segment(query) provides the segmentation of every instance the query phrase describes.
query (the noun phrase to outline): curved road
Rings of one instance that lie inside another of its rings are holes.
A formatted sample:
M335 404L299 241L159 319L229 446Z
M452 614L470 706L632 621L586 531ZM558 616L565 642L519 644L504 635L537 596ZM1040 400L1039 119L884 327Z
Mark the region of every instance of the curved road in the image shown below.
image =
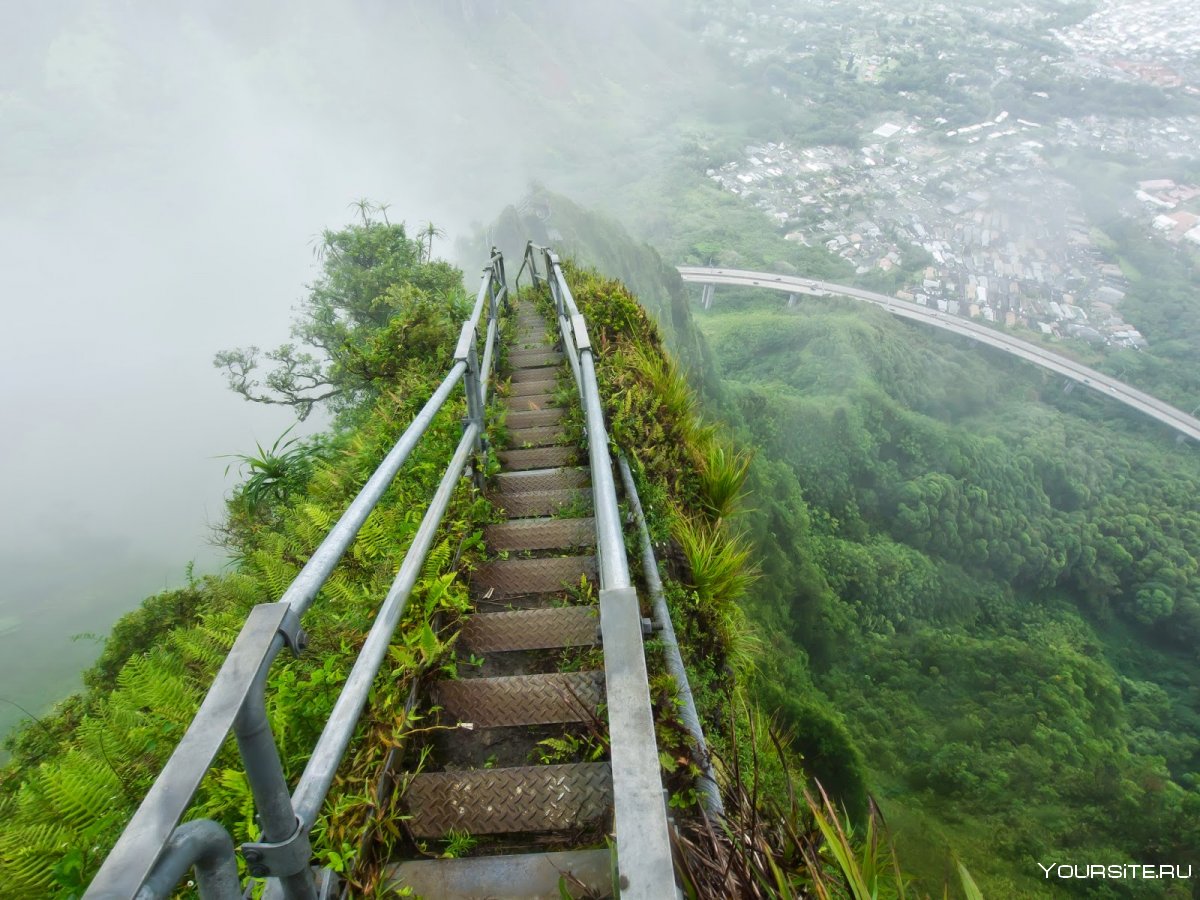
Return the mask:
M695 267L677 267L685 282L768 288L789 293L818 296L839 295L874 303L896 316L919 322L969 337L1084 384L1153 418L1193 440L1200 441L1200 420L1112 377L1031 343L960 317L869 291L801 277L731 269Z

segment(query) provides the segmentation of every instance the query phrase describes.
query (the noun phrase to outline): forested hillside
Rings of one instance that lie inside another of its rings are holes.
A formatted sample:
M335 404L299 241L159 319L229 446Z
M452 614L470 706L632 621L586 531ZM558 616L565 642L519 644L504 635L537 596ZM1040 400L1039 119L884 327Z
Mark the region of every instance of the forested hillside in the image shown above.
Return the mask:
M1086 850L1090 858L1125 862L1191 859L1200 848L1200 697L1196 690L1200 517L1194 504L1200 459L1152 426L1115 412L1094 398L1064 396L1058 381L979 349L894 323L880 312L815 300L794 311L732 304L700 321L737 396L739 416L770 465L760 469L758 543L777 582L757 596L759 614L789 635L778 643L780 672L831 701L844 719L912 859L917 834L941 833L998 892L1020 889L1037 864Z
M1195 648L1200 631L1200 518L1194 500L1200 487L1200 456L1150 424L1086 392L1063 393L1059 380L961 340L931 334L849 301L809 299L798 308L730 292L707 314L674 307L676 319L692 318L705 337L690 354L709 403L755 451L746 519L763 575L751 589L747 610L769 640L757 663L757 695L790 731L809 771L856 809L867 789L883 804L906 866L936 892L951 850L967 862L990 897L1047 893L1036 864L1086 858L1114 862L1194 860L1200 850L1200 696ZM654 253L625 241L619 230L556 201L553 220L583 259L604 259L638 281L662 272ZM1170 896L1162 883L1128 888L1129 896ZM662 295L682 289L668 269Z

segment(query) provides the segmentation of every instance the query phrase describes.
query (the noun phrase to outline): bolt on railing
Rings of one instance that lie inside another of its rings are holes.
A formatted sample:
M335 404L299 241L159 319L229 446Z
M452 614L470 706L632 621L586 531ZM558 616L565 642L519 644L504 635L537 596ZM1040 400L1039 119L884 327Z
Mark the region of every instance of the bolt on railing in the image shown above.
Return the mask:
M483 448L484 414L501 306L508 302L502 255L494 247L470 316L463 325L451 370L278 601L253 608L182 739L87 889L85 899L167 897L186 872L194 866L203 899L241 897L231 837L221 825L206 819L179 824L231 729L235 735L262 829L258 840L241 844L242 854L253 877L269 877L268 894L295 900L315 900L318 891L312 873L309 837L372 686L458 481L472 455ZM467 410L461 438L293 794L289 795L276 745L265 710L265 689L270 667L284 646L298 655L307 644L300 620L368 517L460 380L464 382ZM478 355L479 321L486 308L487 324L482 367Z

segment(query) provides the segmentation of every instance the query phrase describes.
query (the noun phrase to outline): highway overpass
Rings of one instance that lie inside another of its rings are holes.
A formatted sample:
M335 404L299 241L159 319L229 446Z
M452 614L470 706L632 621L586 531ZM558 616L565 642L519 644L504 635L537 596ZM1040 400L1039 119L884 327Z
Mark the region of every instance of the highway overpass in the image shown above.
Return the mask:
M884 295L860 289L803 277L732 269L683 266L677 268L684 281L706 285L727 285L764 288L792 294L819 296L837 295L876 304L896 316L918 322L968 337L1070 378L1155 419L1188 438L1200 441L1200 420L1117 379L1032 343L1025 341L971 320Z

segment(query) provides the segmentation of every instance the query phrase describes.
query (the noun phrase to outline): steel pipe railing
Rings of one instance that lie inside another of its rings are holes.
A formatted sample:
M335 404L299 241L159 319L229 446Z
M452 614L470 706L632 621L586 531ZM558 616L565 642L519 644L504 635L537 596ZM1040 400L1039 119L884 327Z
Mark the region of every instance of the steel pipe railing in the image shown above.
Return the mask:
M694 741L701 769L701 775L698 780L703 803L709 814L724 817L723 803L681 654L659 572L643 509L633 476L625 456L621 454L617 460L626 496L639 531L644 577L652 598L656 626L663 644L663 654L668 671L676 681L681 705L680 713L683 724Z
M637 595L631 584L592 349L585 322L574 301L556 255L541 247L547 281L553 298L563 349L573 369L585 415L600 569L600 623L605 662L605 683L613 789L617 866L621 897L625 900L658 900L678 896L642 639L642 623ZM535 285L539 281L531 243L526 251Z
M187 730L88 888L85 899L165 897L187 870L195 865L202 898L225 898L240 893L231 839L217 823L180 822L231 729L235 734L262 828L260 840L241 845L251 875L271 878L269 893L292 900L316 898L308 837L360 716L370 688L449 503L456 482L481 443L486 398L498 328L497 315L507 296L502 255L493 250L469 318L464 324L451 369L276 604L261 604L252 610ZM459 382L463 379L468 411L461 439L293 795L289 794L265 709L265 688L272 661L285 646L298 654L306 644L301 619L370 514ZM487 318L482 368L478 362L479 322L486 308Z

